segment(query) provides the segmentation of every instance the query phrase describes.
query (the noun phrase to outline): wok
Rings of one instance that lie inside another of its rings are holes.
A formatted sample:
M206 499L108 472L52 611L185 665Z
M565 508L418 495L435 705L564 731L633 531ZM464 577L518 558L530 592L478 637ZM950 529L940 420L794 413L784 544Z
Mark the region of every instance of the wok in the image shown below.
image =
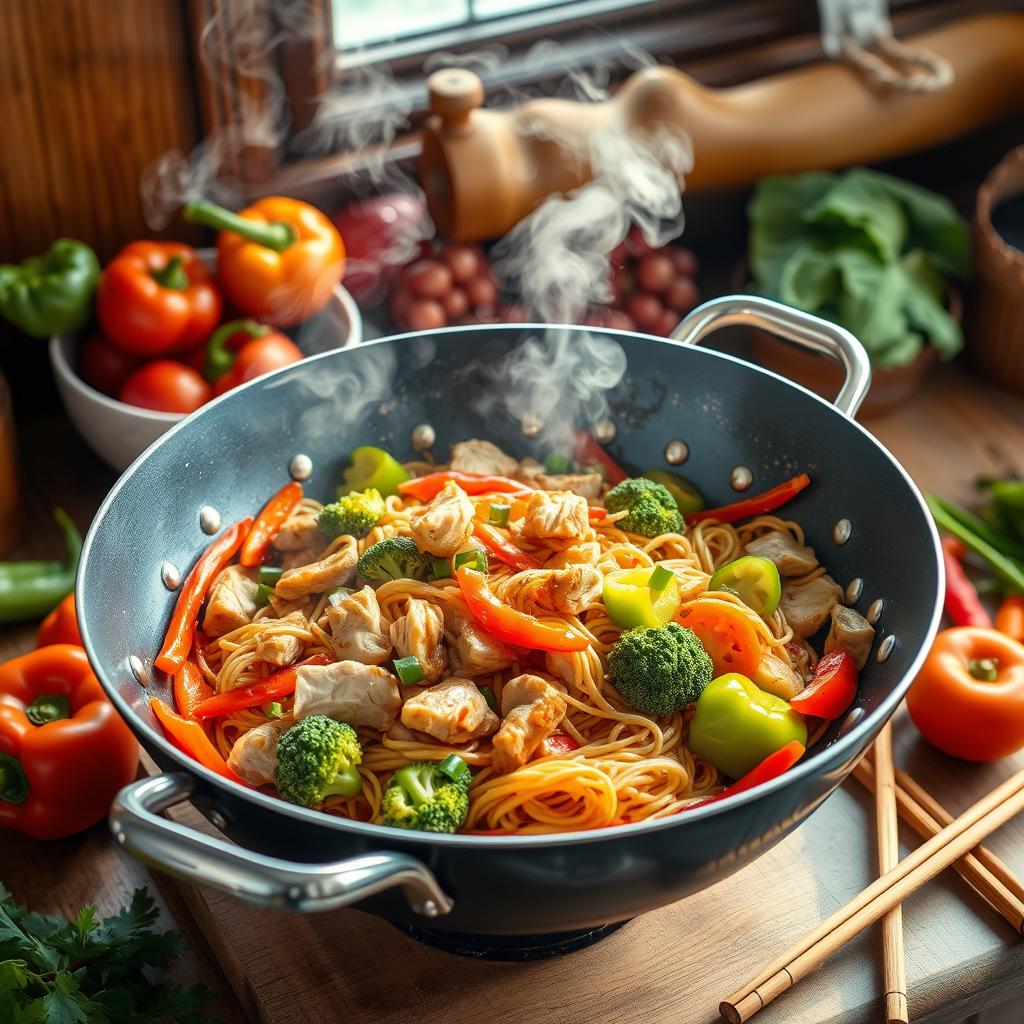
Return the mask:
M169 680L151 667L174 602L174 570L184 573L210 539L203 530L253 513L289 474L308 471L307 494L327 500L333 493L350 448L374 443L411 458L410 432L416 425L431 424L441 460L455 440L488 436L515 454L527 454L531 443L519 426L480 410L479 383L467 378L467 366L491 365L530 337L541 339L560 328L535 325L465 327L396 337L319 355L231 392L174 428L139 458L109 493L86 539L76 592L83 643L106 691L164 773L123 789L110 815L111 828L123 847L154 867L256 904L316 911L353 903L404 926L428 926L434 935L548 936L610 925L688 895L737 871L793 830L840 784L904 695L937 629L942 578L936 533L918 490L892 456L852 419L871 378L864 350L841 328L760 298L736 296L711 301L687 316L672 341L624 332L591 331L619 343L627 358L625 378L608 396L617 434L607 448L628 470L663 465L667 441L683 441L689 453L683 469L716 505L735 499L733 469L747 466L756 492L805 469L814 481L786 510L806 528L809 542L862 611L878 612L878 640L862 676L855 708L788 774L743 795L663 820L568 834L520 837L424 834L341 820L230 783L185 756L164 738L150 711L149 695L169 697ZM848 378L834 406L779 377L727 355L693 346L714 330L727 324L754 324L843 361ZM189 799L235 843L199 834L159 814ZM375 376L394 363L386 399L372 401Z

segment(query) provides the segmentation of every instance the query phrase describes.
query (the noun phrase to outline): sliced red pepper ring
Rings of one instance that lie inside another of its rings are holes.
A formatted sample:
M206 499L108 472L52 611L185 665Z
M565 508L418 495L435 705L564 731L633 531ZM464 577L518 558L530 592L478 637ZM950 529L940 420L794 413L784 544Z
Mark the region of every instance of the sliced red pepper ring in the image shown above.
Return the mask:
M767 757L740 779L723 789L719 794L696 802L687 806L684 811L718 802L768 782L782 775L798 762L805 752L805 746L794 739Z
M688 525L692 525L707 520L714 520L724 524L728 524L774 511L788 502L810 484L810 478L806 473L802 473L769 490L728 505L704 510L684 516Z
M285 485L270 499L257 516L241 548L239 561L242 566L253 567L262 564L273 539L303 497L303 490L300 483L293 481Z
M501 534L493 525L476 520L473 529L474 536L481 541L490 553L501 562L518 570L541 568L541 563L515 545Z
M790 700L790 706L801 714L834 721L851 706L856 696L858 675L856 664L852 656L847 651L836 651L822 657L817 664L811 683L799 694Z
M283 669L258 682L217 694L195 706L192 715L199 720L229 714L281 699L294 693L297 682L297 669L304 666L328 664L332 659L326 654L317 654L294 665Z
M238 775L229 768L226 761L214 745L201 725L192 719L185 718L170 709L158 697L152 697L150 703L154 714L168 738L183 752L208 769L231 781L247 785Z
M469 611L490 634L510 644L535 650L570 652L585 650L591 641L565 626L551 625L503 604L489 589L486 576L463 565L455 573Z
M397 489L400 494L428 502L437 495L447 482L454 481L469 495L476 495L492 493L523 494L530 493L534 489L521 482L504 476L467 473L451 470L445 470L404 481L398 485Z

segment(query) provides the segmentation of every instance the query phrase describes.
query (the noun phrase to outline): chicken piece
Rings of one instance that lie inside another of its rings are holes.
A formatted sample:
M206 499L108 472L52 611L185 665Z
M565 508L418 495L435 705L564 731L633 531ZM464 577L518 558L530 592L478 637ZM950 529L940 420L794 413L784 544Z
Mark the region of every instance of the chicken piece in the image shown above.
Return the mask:
M435 682L443 676L448 664L448 657L444 642L444 616L442 610L425 600L410 597L406 600L405 613L390 626L390 639L398 658L413 656L417 658L428 682Z
M500 596L503 601L518 607L525 601L543 610L578 614L588 607L601 593L603 581L601 573L592 565L578 564L559 569L524 570L506 580L501 587Z
M473 532L474 506L464 491L453 481L448 481L426 507L413 513L410 519L410 527L412 538L419 549L440 557L453 555L465 546Z
M257 570L231 564L219 574L212 585L203 621L203 631L209 639L217 638L251 622L257 610L256 595L258 587Z
M842 589L829 575L823 575L804 583L784 582L779 607L795 634L803 638L808 638L814 634L824 625L832 610L844 595Z
M813 677L813 670L811 666L812 652L805 641L794 637L785 646L795 670L806 683Z
M600 495L604 480L599 473L584 473L582 474L539 474L534 480L534 486L546 491L569 491L589 500L596 500Z
M479 627L475 622L446 605L445 611L446 636L451 646L450 656L452 671L462 677L473 677L499 671L513 664L514 654L511 648Z
M450 469L461 472L514 477L519 471L519 461L509 456L494 444L485 440L471 439L453 444L450 464Z
M472 681L456 677L452 677L406 700L401 712L401 722L407 728L427 734L444 743L455 744L465 743L478 737L492 734L498 726L499 718L489 707L482 693Z
M368 666L354 660L346 660L324 665L305 665L296 669L294 716L299 719L314 715L324 715L354 726L366 726L382 731L389 729L394 722L402 703L397 676L378 666Z
M596 541L587 541L567 548L550 561L549 565L554 568L564 568L570 565L581 564L596 565L601 555L600 544Z
M298 506L287 518L272 541L272 546L279 551L289 552L311 547L321 550L325 541L318 527L318 514L314 509L307 506Z
M381 665L388 659L393 645L382 622L381 614L375 591L368 585L361 590L346 597L337 604L329 606L326 617L339 659L356 661L369 665Z
M577 542L590 539L592 533L589 523L589 507L585 498L567 491L546 491L538 490L532 494L527 504L521 533L527 539L546 542L559 541Z
M301 655L303 648L302 640L290 633L277 632L269 628L256 635L255 659L280 667L292 664ZM304 629L307 625L307 620L301 612L291 612L281 620L269 620L268 624L284 621Z
M323 544L317 544L313 546L300 548L285 552L281 559L281 568L285 571L314 563L323 549Z
M790 700L804 689L804 679L781 658L769 651L762 653L761 661L751 679L760 689L786 700Z
M498 774L506 774L527 763L548 736L554 732L565 716L566 702L554 687L539 676L524 674L509 681L504 687L502 693L503 720L500 728L493 738L492 766Z
M294 600L312 593L320 593L333 588L350 584L355 578L358 557L356 541L352 538L345 538L341 545L324 559L299 567L287 570L280 577L275 588L276 596L285 600Z
M832 624L824 645L824 650L826 654L841 650L845 651L853 657L858 669L862 669L866 663L875 638L875 630L869 622L853 609L837 604L831 611Z
M769 559L776 565L781 576L786 577L797 577L806 575L818 567L818 561L812 548L797 543L790 534L779 531L771 531L747 543L745 549L748 554Z
M275 783L275 771L277 763L276 747L280 736L290 723L278 720L258 726L242 734L234 743L227 759L227 766L245 781L255 786L269 785Z

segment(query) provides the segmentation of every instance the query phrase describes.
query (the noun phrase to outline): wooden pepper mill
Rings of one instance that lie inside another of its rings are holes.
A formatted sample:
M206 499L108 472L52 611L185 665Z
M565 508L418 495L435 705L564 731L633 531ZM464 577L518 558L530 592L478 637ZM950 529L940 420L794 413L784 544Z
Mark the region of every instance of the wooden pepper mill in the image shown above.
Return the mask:
M840 62L823 63L722 90L705 88L684 73L667 67L652 67L634 73L611 100L594 104L542 98L505 112L483 109L484 89L478 76L464 69L443 69L428 78L431 114L423 130L419 175L432 217L442 235L457 240L482 240L504 234L548 195L571 191L592 179L587 138L612 125L640 133L655 126L693 144L694 165L685 182L687 190L744 186L767 174L790 173L876 161L941 143L1024 105L1024 15L1008 13L967 19L906 40L945 59L954 71L951 85L932 93L897 92L874 86L858 71Z

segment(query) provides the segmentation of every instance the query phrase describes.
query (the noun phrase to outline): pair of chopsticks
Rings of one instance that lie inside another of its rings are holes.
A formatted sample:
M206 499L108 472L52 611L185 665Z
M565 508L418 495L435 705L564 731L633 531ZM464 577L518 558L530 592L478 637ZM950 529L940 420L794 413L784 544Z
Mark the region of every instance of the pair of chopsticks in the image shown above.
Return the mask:
M875 788L879 823L881 876L854 899L804 937L719 1006L721 1015L730 1024L743 1024L775 998L789 989L870 924L886 917L886 1010L889 1021L907 1021L906 985L902 962L902 929L899 917L889 917L913 892L951 865L993 905L1017 933L1024 936L1024 887L1004 863L979 844L988 835L1024 809L1024 771L1019 771L955 819L906 774L892 769L891 734L883 733L876 745L874 765L865 759L855 769L856 778L869 788ZM900 815L926 841L903 860L897 860L895 819L889 824L893 802Z

